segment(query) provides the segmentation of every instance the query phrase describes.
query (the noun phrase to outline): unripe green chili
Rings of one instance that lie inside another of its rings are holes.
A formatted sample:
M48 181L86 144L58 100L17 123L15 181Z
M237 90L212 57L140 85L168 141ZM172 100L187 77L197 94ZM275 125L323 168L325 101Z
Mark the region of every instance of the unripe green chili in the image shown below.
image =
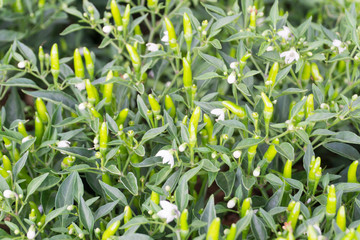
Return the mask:
M113 91L113 87L114 83L106 83L106 82L111 80L114 76L113 77L113 72L110 70L107 75L106 77L105 84L103 90L103 97L105 100L105 106L107 106L108 108L112 101Z
M160 201L160 197L158 193L154 191L152 191L150 198L151 201L158 205L159 205Z
M358 161L354 161L350 166L348 172L347 178L349 183L358 183L357 179L357 175L356 172L357 174Z
M58 46L56 43L52 46L50 54L51 62L51 72L53 76L55 86L56 84L57 86L58 75L59 77L60 70L59 57Z
M200 132L202 144L205 146L206 146L209 141L209 137L208 133L206 129L202 129Z
M126 48L129 54L134 68L136 72L139 72L141 64L141 61L139 56L136 50L132 45L128 44L126 44Z
M184 38L186 42L188 51L190 50L192 41L192 28L190 19L187 13L185 12L183 15L183 22L184 34Z
M195 132L197 132L197 129L201 114L201 109L198 105L194 110L192 114L190 119L190 123L193 123L195 128Z
M176 108L172 99L169 95L166 95L165 98L165 107L166 111L168 111L170 116L173 118L175 118L176 114Z
M43 72L43 71L45 56L43 49L43 47L41 46L39 46L38 58L39 58L41 72Z
M103 122L100 127L99 133L99 137L100 151L101 152L104 157L107 149L108 138L108 134L107 123L105 122Z
M125 109L121 110L116 120L117 125L119 126L124 124L128 115L129 109L127 108L123 108Z
M231 112L237 116L242 120L246 117L246 113L244 108L240 106L239 106L234 103L230 101L222 101L223 106L229 110Z
M244 218L248 213L248 212L251 208L252 201L251 198L247 198L245 199L244 199L241 207L240 214L241 218ZM247 235L249 231L249 226L245 228L242 233L242 239L246 239Z
M81 79L85 78L85 71L82 59L80 52L78 48L76 48L74 52L74 57L73 55L74 61L75 78L76 77Z
M305 82L308 82L310 78L311 74L311 65L310 63L306 61L304 64L303 70L301 75L301 79Z
M35 223L36 223L36 219L37 217L35 211L35 209L31 209L30 213L29 214L29 220Z
M42 122L47 123L48 119L48 114L45 104L41 98L37 98L35 102L36 109Z
M314 109L314 101L313 97L314 98L313 94L309 94L306 99L305 110L305 118L307 118L312 115L313 115Z
M264 159L268 162L266 163L271 163L272 161L275 157L277 153L276 148L275 150L275 145L278 145L279 144L279 140L280 139L276 138L272 141L272 143L267 150L264 155L263 159Z
M158 4L158 0L147 0L147 5L150 9L154 10L157 6Z
M112 15L113 18L116 26L122 26L122 20L120 11L117 4L115 0L112 0L110 6L111 11Z
M164 21L165 21L166 28L168 32L168 35L169 45L171 49L176 50L178 46L177 41L176 33L174 27L172 23L169 19L170 18L165 17Z
M36 221L39 221L41 217L41 214L36 203L32 201L29 201L29 204L32 211L33 209L37 218L36 217Z
M308 238L306 239L311 240L317 240L318 238L317 234L313 226L312 225L308 225L307 230L307 234Z
M27 131L26 130L25 126L23 122L19 121L18 124L18 132L22 134L24 136L22 137L27 137L28 135Z
M250 29L255 29L256 27L256 11L252 10L250 14L250 21L249 25Z
M12 171L12 164L9 158L5 155L3 155L2 160L3 164L3 168L7 171Z
M38 146L42 141L42 137L44 132L44 127L43 123L40 118L38 112L36 112L35 115L35 135L36 139L35 142Z
M263 110L264 116L265 126L266 132L266 136L268 136L269 130L269 126L273 113L273 105L269 98L267 96L263 91L261 94L262 99L264 103L264 112Z
M300 202L296 202L291 211L290 212L290 213L288 217L287 222L291 224L292 229L295 230L297 222L300 212Z
M135 35L143 36L141 35L143 35L141 29L139 25L136 25L134 29Z
M313 189L313 193L314 195L317 188L317 186L321 178L322 174L322 168L320 167L316 170L315 177L315 183Z
M233 223L230 228L229 232L226 237L226 240L235 240L236 236L236 231L237 229L236 224Z
M44 0L39 0L38 2L38 6L39 8L43 8L45 4L46 1Z
M346 231L346 214L345 207L343 206L341 206L338 211L337 214L336 219L336 223L338 226L343 232Z
M154 114L154 116L156 116L160 114L161 109L160 105L156 99L152 94L149 94L148 96L148 100L151 108Z
M340 240L352 240L356 239L355 236L355 231L354 229L350 229L349 232Z
M120 220L118 220L116 221L109 226L104 232L102 238L102 240L109 240L110 238L110 237L114 236L118 229L120 225Z
M247 59L251 57L251 54L249 53L245 53L247 54L244 54L240 60L239 65L240 69L240 73L242 73L243 70L246 65Z
M182 240L185 240L189 232L188 219L188 210L186 209L184 209L180 216L180 235Z
M283 173L283 177L286 178L291 178L292 176L292 161L288 159L284 167ZM285 191L289 191L290 189L290 185L287 183L285 183Z
M314 192L316 188L315 186L316 178L316 174L318 171L320 167L321 163L321 158L319 157L316 158L316 160L314 156L313 156L310 163L309 174L308 178L309 180L309 189L313 189Z
M206 235L206 240L218 240L219 238L220 225L221 221L218 217L214 219L213 220L210 225L208 229L207 236Z
M189 116L185 115L182 121L183 126L184 125L187 125L188 117Z
M95 118L99 118L99 121L102 122L103 118L99 112L94 108L96 107L91 106L89 109L91 113Z
M252 165L252 162L256 154L256 149L257 151L258 144L251 146L248 148L248 155L247 153L248 160L248 174L250 174ZM259 136L255 135L254 134L254 139L259 139Z
M24 13L24 9L23 5L22 0L15 0L15 3L13 5L13 10L17 13Z
M4 144L6 149L10 151L11 149L12 151L12 143L8 138L4 137L3 138Z
M206 122L205 128L208 134L209 138L209 142L211 145L215 145L217 144L217 140L216 136L213 136L213 124L210 117L206 114L204 114L203 116L203 120L205 124Z
M190 121L189 126L189 143L192 148L195 147L197 140L197 130L194 123Z
M97 104L99 101L99 95L96 88L91 83L89 79L86 79L85 81L85 85L87 93L89 103L91 103L93 105Z
M65 169L73 165L74 161L75 161L75 157L69 156L65 157L62 161L61 166L62 169Z
M95 68L94 63L92 59L91 54L87 47L83 47L83 52L85 60L86 68L89 74L91 81L94 77L94 70Z
M312 63L311 66L311 74L313 78L316 83L319 83L323 81L323 77L322 76L320 73L319 69L316 63Z
M124 32L126 32L128 24L129 24L130 18L130 11L131 9L130 4L127 4L125 8L124 14L122 20L123 28Z
M336 203L337 203L335 187L334 185L330 185L330 187L328 189L328 193L326 207L326 215L328 219L332 219L335 216L336 212Z
M130 207L131 206L126 206L124 209L124 224L128 223L131 219L132 217L132 211ZM130 228L126 228L125 231L126 231Z
M0 167L0 174L5 180L9 175L9 173L2 167Z
M185 89L188 89L192 87L192 74L191 65L185 57L183 59L183 82Z

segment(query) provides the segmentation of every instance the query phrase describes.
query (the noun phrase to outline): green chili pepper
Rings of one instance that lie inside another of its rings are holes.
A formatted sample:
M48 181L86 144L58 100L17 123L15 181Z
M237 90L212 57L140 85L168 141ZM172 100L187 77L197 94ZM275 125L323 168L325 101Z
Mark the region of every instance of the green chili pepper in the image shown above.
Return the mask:
M245 53L247 54L244 54L240 60L239 65L240 69L240 73L242 73L243 70L246 65L246 63L249 57L250 59L251 55L250 53Z
M358 238L355 238L355 231L354 229L350 229L348 233L346 233L346 235L340 240L354 240Z
M92 59L91 54L87 47L83 47L83 52L85 60L86 68L89 74L91 81L94 77L94 70L95 68L94 63Z
M97 104L99 101L99 95L96 88L91 83L89 79L86 79L85 81L85 85L88 97L88 101L93 105Z
M240 214L241 218L244 218L248 213L248 212L251 208L252 201L251 198L247 198L245 199L244 199L241 207ZM245 228L242 233L242 239L246 239L247 235L249 231L249 226Z
M25 126L23 122L19 121L18 124L18 132L22 134L24 136L22 137L27 137L28 135L27 131L26 130Z
M204 114L203 116L203 120L205 124L206 122L205 128L208 134L209 138L209 142L211 145L215 145L217 144L217 140L216 136L213 136L213 124L210 117L206 114Z
M99 118L99 121L102 122L103 118L99 112L95 109L96 108L91 105L91 107L89 109L91 113L95 118Z
M82 79L85 78L85 71L82 59L80 52L78 48L76 48L74 52L74 57L73 55L74 63L75 77Z
M190 123L193 123L195 128L195 132L197 132L197 129L201 114L201 109L198 105L194 110L192 114L190 119Z
M252 163L254 158L256 154L256 149L257 151L258 144L251 146L248 148L248 155L247 153L248 161L248 174L250 174L252 166ZM259 139L259 136L255 135L254 134L254 139Z
M112 0L110 6L111 11L112 15L113 18L116 26L122 26L122 20L120 11L117 4L115 0Z
M43 72L43 71L45 56L43 49L43 47L41 46L39 46L38 58L39 58L41 72Z
M328 189L328 193L326 207L326 215L327 219L331 219L335 216L336 212L336 203L337 203L335 187L334 185L330 185L330 187Z
M158 4L158 0L147 0L147 5L150 9L154 10L157 6Z
M128 115L129 109L127 108L123 108L125 109L121 110L116 120L117 125L119 126L124 124Z
M188 219L188 210L186 209L185 208L181 214L180 219L180 235L182 240L185 240L189 232Z
M166 28L168 32L169 45L171 49L176 50L178 46L177 41L176 33L174 27L172 23L169 19L170 18L165 17L164 21L165 21Z
M56 43L52 46L50 54L51 60L51 72L53 76L55 86L56 84L57 86L57 81L59 76L60 70L59 57L58 46Z
M166 95L165 98L165 108L168 113L169 111L169 115L173 118L175 118L176 114L176 108L172 99L169 95Z
M7 171L12 171L12 164L9 158L5 155L3 155L2 160L3 164L3 168Z
M36 219L37 217L35 211L35 209L31 209L30 213L29 214L29 220L35 223L36 223Z
M12 143L8 138L4 137L3 138L4 144L6 149L10 151L11 149L12 151Z
M283 177L286 178L291 178L292 176L292 161L288 159L284 167L283 173ZM290 191L290 185L287 183L285 183L285 191Z
M136 25L134 29L135 36L136 35L142 36L143 35L141 29L139 25Z
M206 129L202 129L201 131L200 129L201 140L203 145L206 146L206 145L209 141L209 137L208 133Z
M184 125L187 125L188 117L189 116L185 115L182 121L183 126Z
M235 240L236 236L236 231L237 229L236 224L233 223L230 228L229 232L226 237L226 240Z
M150 197L151 198L149 199L157 205L159 205L160 201L160 197L158 193L154 191L153 190Z
M65 169L73 165L74 161L75 161L75 157L69 156L65 157L62 161L61 166L62 169Z
M267 150L264 155L263 159L264 159L268 162L266 163L271 163L272 161L275 157L277 153L276 148L275 150L275 145L278 145L279 143L279 139L277 138L273 140L272 143Z
M269 98L267 96L263 91L261 94L262 99L264 103L264 112L263 110L264 116L265 126L266 132L266 136L268 136L269 131L269 127L270 123L273 113L273 105Z
M9 173L2 167L0 167L0 174L5 180L9 175Z
M123 23L123 30L126 31L128 25L130 20L130 11L131 9L130 4L127 4L125 8L124 15L122 19Z
M41 216L41 214L36 203L32 201L29 201L29 203L31 211L34 210L35 216L36 216L36 220L33 222L36 222L40 220Z
M313 98L314 98L313 94L309 94L306 99L305 110L305 118L307 118L312 115L313 115L314 109L314 102Z
M41 98L37 98L35 102L36 109L42 122L47 123L48 119L48 113L45 105L42 99Z
M344 232L346 231L346 214L345 207L343 206L341 206L338 211L337 214L336 219L336 223L340 229Z
M154 114L154 116L156 116L160 114L161 108L158 102L155 97L151 94L148 95L148 100L151 108Z
M39 8L43 8L45 4L46 1L44 0L39 0L38 2L38 6Z
M337 67L337 71L340 73L343 73L345 71L346 67L346 62L343 60L339 60L341 61L338 61Z
M185 89L190 89L192 86L192 74L191 65L185 57L183 59L183 82Z
M246 117L246 113L244 108L235 104L235 103L228 101L222 101L223 106L229 110L231 112L237 116L242 120Z
M302 80L307 83L309 81L311 74L311 65L310 63L306 61L304 64L304 65L301 77Z
M120 225L120 220L118 220L116 221L109 226L104 232L102 238L102 240L110 240L111 237L114 236L118 229Z
M324 80L321 74L320 73L319 69L316 63L312 63L311 66L311 74L315 82L318 83L322 82Z
M131 219L132 217L132 211L130 207L131 206L126 206L124 209L124 224L128 223ZM125 228L125 232L126 231L130 228Z
M250 21L249 25L250 29L256 29L256 11L252 10L250 14Z
M35 135L36 139L35 142L38 146L42 141L42 137L44 132L44 126L42 121L41 120L38 112L35 112Z
M104 157L107 149L108 137L108 132L107 123L105 122L103 122L100 127L99 133L99 137L100 151Z
M218 217L214 219L213 220L210 225L208 229L207 236L206 235L206 240L218 240L219 238L220 225L221 221Z
M192 38L192 28L190 18L186 12L183 15L183 22L184 34L184 38L186 42L188 51L189 52L191 48Z
M317 234L313 226L312 225L308 225L307 230L307 234L308 238L306 239L311 240L317 240L318 238Z
M195 146L197 142L197 130L194 123L192 122L190 122L189 125L189 143L192 148L195 147Z
M296 202L291 210L287 220L287 222L291 224L292 230L295 230L297 222L300 212L300 202Z
M347 178L349 183L358 183L357 178L357 173L358 161L354 161L350 166L348 172Z
M23 5L22 0L15 0L15 3L13 5L13 10L17 13L24 13L24 9Z
M126 44L126 48L129 54L134 68L136 72L139 72L141 64L141 61L139 56L135 48L129 44Z
M105 84L103 90L103 99L105 99L105 107L109 108L111 104L113 95L113 87L114 83L106 83L106 82L111 80L114 76L113 77L113 72L110 70L107 75L106 77ZM109 112L109 109L106 110Z
M317 186L315 186L316 181L317 177L316 178L316 173L318 173L321 163L321 158L319 157L316 158L316 160L314 156L313 156L310 163L309 170L309 174L308 178L309 182L309 189L313 189L313 192L315 192ZM321 169L320 170L321 172Z

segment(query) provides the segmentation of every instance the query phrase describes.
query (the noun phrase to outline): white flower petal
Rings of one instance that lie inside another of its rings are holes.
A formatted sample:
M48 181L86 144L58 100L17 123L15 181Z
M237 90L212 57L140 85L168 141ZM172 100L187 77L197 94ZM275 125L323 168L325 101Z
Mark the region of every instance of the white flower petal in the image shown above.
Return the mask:
M284 26L282 30L278 31L277 34L285 40L288 40L290 38L291 34L291 32L289 28L285 26Z
M154 43L147 43L146 46L147 46L147 50L151 52L155 52L159 50L159 45Z
M84 90L85 88L85 81L83 81L80 83L75 84L75 87L80 91Z
M59 148L63 148L70 147L70 142L65 140L61 140L63 141L59 141L57 144L57 145Z
M227 81L229 84L234 84L232 83L236 82L236 74L234 71L228 76Z
M294 61L298 61L300 57L300 56L294 48L292 48L288 51L282 52L280 55L280 57L285 57L285 60L284 60L286 64L289 64L293 62Z
M174 158L171 151L169 150L161 150L154 156L158 156L163 158L163 159L162 163L165 164L169 164L171 168L174 166Z
M171 202L165 201L160 201L160 205L163 209L164 210L160 210L157 214L160 218L165 219L166 219L167 224L168 223L174 220L174 218L178 218L180 215L180 213L176 205L169 203Z

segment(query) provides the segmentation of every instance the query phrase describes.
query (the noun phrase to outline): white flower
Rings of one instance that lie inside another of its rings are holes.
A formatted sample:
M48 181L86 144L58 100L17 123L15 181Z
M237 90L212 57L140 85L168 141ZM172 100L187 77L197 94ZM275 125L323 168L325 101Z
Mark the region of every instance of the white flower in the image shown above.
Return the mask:
M179 146L179 150L180 152L184 152L187 146L187 143L184 143Z
M169 40L168 31L164 31L163 34L164 32L163 38L162 36L161 41L165 43L165 45L168 45L169 44Z
M346 46L339 40L338 39L334 39L332 43L333 46L337 48L338 48L339 54L340 54L344 51L346 50Z
M288 64L292 63L294 60L297 61L298 61L300 56L294 48L292 48L288 51L282 52L280 55L280 57L285 57L285 63Z
M273 46L269 46L266 48L266 51L270 52L268 51L273 51L274 49L274 47Z
M129 76L126 72L123 76L124 79L129 79Z
M172 221L180 216L180 213L176 205L169 203L171 202L165 201L160 201L160 205L163 209L161 210L157 213L158 217L163 218L161 219L166 219L167 224L168 223Z
M86 109L86 107L87 103L81 103L78 105L78 109L81 111Z
M174 164L174 158L172 154L172 151L170 150L161 150L155 155L163 158L163 159L162 163L164 164L168 163L171 167L172 168Z
M28 232L27 233L27 238L30 240L35 239L36 234L35 231L35 226L33 225L31 225Z
M108 34L112 31L112 27L108 25L105 25L102 29L105 34Z
M253 171L253 175L254 177L258 177L260 174L260 167L259 166Z
M288 40L290 38L291 34L291 32L289 28L285 26L284 26L282 30L278 31L277 34L285 40Z
M236 69L239 63L237 62L232 62L230 65L231 70L232 69Z
M233 157L237 159L241 157L242 152L238 150L237 150L233 152Z
M219 118L216 119L216 121L222 120L222 122L225 118L225 114L224 109L217 108L212 110L211 109L211 114L215 115Z
M3 196L6 198L14 198L16 195L16 193L10 190L6 190L3 192Z
M25 68L26 64L26 61L20 61L17 66L19 66L17 67L22 69Z
M232 199L228 201L227 206L227 208L231 209L234 208L237 202L237 198L235 197L233 198Z
M234 84L232 83L236 82L236 74L234 70L229 76L228 75L227 82L230 84Z
M160 44L151 43L147 43L146 46L148 51L153 52L154 52L158 51L160 46L158 45Z
M117 29L117 30L121 32L123 29L123 27L122 26L118 26Z
M25 137L22 139L22 143L24 143L32 139L33 138L30 134L29 136Z
M70 142L65 140L61 140L63 141L59 141L57 144L57 145L59 148L63 148L70 147Z
M84 90L85 88L85 81L83 81L80 83L75 84L75 87L80 91Z

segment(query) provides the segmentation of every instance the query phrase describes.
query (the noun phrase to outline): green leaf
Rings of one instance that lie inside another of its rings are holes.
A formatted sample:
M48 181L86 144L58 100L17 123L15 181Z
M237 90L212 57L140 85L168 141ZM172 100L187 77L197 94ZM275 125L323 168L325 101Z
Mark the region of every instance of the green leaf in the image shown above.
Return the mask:
M147 224L149 221L146 217L142 216L137 216L133 218L128 222L120 227L120 229L125 229L135 226L139 226L145 224Z
M224 40L222 41L224 42L228 42L244 39L256 38L260 38L260 36L256 35L252 32L246 31L242 31L244 32L239 32L235 34L231 35L231 36Z
M26 33L18 32L11 30L1 29L0 32L0 42L12 42L16 39L22 39Z
M324 147L330 151L340 155L348 159L353 160L355 161L360 159L360 155L357 149L356 149L350 145L349 145L345 143L326 143L328 144L324 144Z
M207 225L199 229L199 234L207 233L208 229L208 228L213 220L214 219L216 218L215 204L214 199L214 195L211 195L203 212L200 218L200 220L207 223Z
M28 88L41 89L35 82L29 79L25 78L14 78L5 82L0 84L0 85L7 86L12 86L17 87Z
M272 23L273 30L274 29L276 29L277 19L278 21L279 15L278 4L278 0L275 0L275 1L272 6L270 10L270 14L269 16Z
M227 171L229 172L219 172L217 175L215 180L217 185L218 185L225 194L225 198L227 198L231 195L233 187L234 187L235 179L236 174L232 171Z
M242 139L238 145L237 144L236 149L244 149L252 146L257 145L263 141L264 139L247 138L246 139Z
M119 200L115 200L115 201L105 204L98 208L95 213L94 219L95 221L104 216L110 213L116 206L119 202Z
M262 221L254 214L251 220L251 229L254 236L256 240L262 240L267 239L267 233L264 225Z
M31 181L27 187L27 194L25 199L25 203L29 197L38 189L47 177L50 174L46 173L44 174L39 176L35 178Z
M336 116L337 115L336 113L322 112L317 112L307 118L306 121L309 122L314 122L327 120Z
M200 51L199 50L199 55L209 64L213 66L217 69L222 71L226 71L227 69L223 60L212 56L204 53Z
M66 205L60 208L58 208L52 211L47 214L45 220L45 224L49 223L50 221L54 219L60 215L65 212L68 206Z
M90 209L86 204L83 198L83 197L80 198L79 209L80 221L90 233L92 233L94 225L94 218L92 213Z
M260 208L260 213L263 218L267 224L267 226L269 226L273 232L274 233L276 234L277 233L276 226L275 222L273 218L269 213L264 210L265 209Z
M135 196L139 195L138 194L138 189L137 180L135 176L132 172L130 172L125 176L127 177L122 177L121 176L120 181L129 192Z
M151 129L146 132L142 138L141 143L140 141L140 145L144 144L147 141L154 138L159 135L165 131L168 125L169 124L165 124L164 126L156 128Z
M27 46L19 41L16 42L18 47L20 51L23 55L25 58L25 59L29 60L32 64L32 65L36 66L37 60L37 58L33 51Z
M60 208L60 207L72 205L74 200L74 193L75 185L77 174L77 172L72 172L62 183L59 188L57 192L55 200L55 204L56 208Z
M252 220L253 214L254 216L253 210L249 210L248 214L246 215L238 221L237 220L236 227L236 235L235 239L238 239L239 235L249 226Z
M60 34L62 36L64 36L68 34L82 29L85 28L85 27L78 24L72 24L70 25L63 30Z
M128 205L127 200L125 196L120 190L105 183L101 181L99 181L100 184L103 189L108 196L114 201L119 200L122 205L124 206Z
M162 158L160 157L149 157L151 158L147 158L142 161L143 162L137 163L132 163L130 162L131 165L138 168L147 167L158 165L162 163Z
M343 142L353 144L360 144L360 137L354 133L349 131L342 131L332 136L331 137L329 140Z
M289 143L288 142L284 142L279 145L275 145L275 147L278 153L285 157L286 159L291 160L293 161L295 156L294 154L294 150L293 146Z
M188 186L187 179L182 177L177 188L175 192L175 195L176 207L177 205L181 213L188 205L189 199Z
M225 120L223 121L219 121L217 122L218 124L223 125L230 128L237 128L243 130L247 130L247 129L243 123L239 121L235 120Z
M13 168L13 176L15 180L17 179L17 175L18 175L25 165L29 154L28 150L15 164Z
M23 90L24 93L34 97L38 97L51 102L55 104L61 104L63 107L72 112L75 112L75 106L77 103L75 99L71 96L62 91L38 90L40 91L27 91Z

